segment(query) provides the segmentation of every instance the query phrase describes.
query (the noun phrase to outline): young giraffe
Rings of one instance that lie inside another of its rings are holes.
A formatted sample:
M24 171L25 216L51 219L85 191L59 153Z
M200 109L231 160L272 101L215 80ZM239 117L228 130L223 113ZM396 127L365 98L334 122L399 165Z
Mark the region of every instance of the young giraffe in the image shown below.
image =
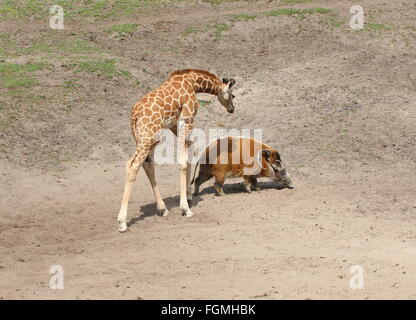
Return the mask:
M195 93L209 93L217 96L219 101L230 114L234 112L232 88L235 83L234 79L225 78L221 80L216 76L204 70L188 69L176 71L158 88L144 96L133 108L131 114L131 129L137 145L135 153L127 163L127 174L125 188L120 211L118 216L119 232L127 231L127 209L131 191L139 169L142 165L150 181L156 200L158 209L164 217L169 214L156 184L153 154L157 141L157 134L163 129L169 129L177 136L176 124L181 123L180 137L185 137L179 141L181 150L180 159L181 168L180 175L180 207L188 218L193 215L188 204L188 199L191 200L190 173L191 168L188 164L188 152L189 144L186 140L193 128L193 121L199 106Z

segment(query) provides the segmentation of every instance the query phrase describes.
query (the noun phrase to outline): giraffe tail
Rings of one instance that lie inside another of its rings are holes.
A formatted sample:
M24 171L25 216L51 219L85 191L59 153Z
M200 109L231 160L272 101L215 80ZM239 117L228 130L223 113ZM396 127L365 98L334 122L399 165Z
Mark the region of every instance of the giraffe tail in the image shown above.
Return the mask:
M200 164L200 162L198 162L195 167L194 172L193 178L191 182L191 185L194 184L195 180L196 174L197 169Z

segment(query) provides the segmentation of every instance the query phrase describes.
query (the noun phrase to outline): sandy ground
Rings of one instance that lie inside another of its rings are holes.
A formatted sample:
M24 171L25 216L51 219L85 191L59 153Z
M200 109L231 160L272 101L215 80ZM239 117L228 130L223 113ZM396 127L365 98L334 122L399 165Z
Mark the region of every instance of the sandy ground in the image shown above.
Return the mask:
M153 195L144 172L140 171L129 206L130 229L124 234L118 233L116 219L121 201L125 175L124 164L134 150L128 119L130 108L147 89L125 81L104 80L90 76L80 77L81 88L72 95L92 94L94 100L85 100L70 113L61 113L45 121L43 113L27 122L17 122L3 130L1 138L7 147L0 161L0 299L361 299L416 299L416 179L415 142L416 101L415 30L416 7L411 1L378 1L361 1L371 20L391 26L389 30L351 31L347 25L331 26L323 15L309 15L304 19L285 15L271 17L261 13L283 6L279 1L223 3L219 5L186 2L138 16L148 28L111 43L99 30L111 22L87 26L99 47L106 48L149 87L158 86L172 70L185 67L203 68L224 76L236 78L236 114L230 115L216 102L200 107L196 122L198 128L262 128L265 143L278 148L296 188L277 190L269 181L261 181L262 191L245 194L239 181L228 181L225 197L216 197L210 183L204 185L202 194L193 200L193 218L182 217L179 208L179 168L175 164L156 167L160 190L171 213L167 218L157 216ZM219 17L239 13L257 14L257 19L230 22L230 28L219 37L206 32L173 38L188 27L206 25ZM292 6L297 8L330 7L338 17L349 18L348 9L355 1L316 1ZM64 290L49 289L50 268L54 264L64 268ZM364 290L350 289L350 269L354 264L364 267ZM72 155L68 161L55 163L44 155L54 142ZM45 93L57 82L70 77L62 69L45 86ZM35 24L20 36L27 39L46 31ZM2 31L9 32L14 23L2 24ZM60 107L53 102L44 101L45 108ZM75 35L82 26L69 24ZM113 23L137 20L131 17ZM9 96L4 103L13 103ZM173 46L177 49L161 50Z

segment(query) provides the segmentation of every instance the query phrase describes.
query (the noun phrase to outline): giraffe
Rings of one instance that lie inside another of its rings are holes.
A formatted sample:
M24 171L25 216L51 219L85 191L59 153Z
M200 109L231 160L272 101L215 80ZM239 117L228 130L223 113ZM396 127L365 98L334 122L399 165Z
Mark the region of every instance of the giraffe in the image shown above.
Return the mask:
M192 198L190 182L191 168L188 162L188 150L190 142L186 140L193 128L193 121L199 106L196 96L197 93L206 93L216 95L219 101L229 113L233 113L234 109L232 89L235 84L235 80L231 78L225 78L221 79L208 71L195 69L185 69L173 72L167 80L158 88L147 94L133 107L130 118L132 134L136 142L136 149L133 155L126 164L126 182L121 206L118 217L119 231L124 233L127 229L127 210L131 191L139 170L142 165L150 182L156 200L157 208L162 216L167 216L169 212L162 198L155 179L154 156L154 149L157 143L157 135L163 129L169 129L178 137L178 126L180 122L179 142L180 152L179 158L180 166L180 207L184 215L190 218L193 214L188 203Z

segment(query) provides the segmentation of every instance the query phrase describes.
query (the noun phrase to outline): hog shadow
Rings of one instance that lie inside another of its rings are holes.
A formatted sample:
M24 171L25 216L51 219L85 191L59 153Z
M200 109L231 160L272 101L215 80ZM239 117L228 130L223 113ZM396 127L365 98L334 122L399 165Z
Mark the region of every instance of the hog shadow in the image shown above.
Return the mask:
M127 225L128 227L138 222L150 217L157 216L162 217L157 207L156 202L153 202L148 204L142 205L140 208L141 216L131 218ZM180 200L180 196L169 197L163 199L168 210L170 211L174 208L179 207ZM196 205L204 199L198 196L193 196L193 200L189 203L189 207L191 208Z
M225 194L235 194L246 193L245 188L242 182L238 182L236 183L224 184L223 189ZM261 190L259 191L252 191L255 192L260 192L263 190L274 189L279 190L286 189L286 187L277 185L276 183L272 182L258 182L258 186L259 186ZM207 186L201 190L198 196L194 196L194 198L197 197L208 194L214 194L216 193L214 188L211 184L211 186Z

